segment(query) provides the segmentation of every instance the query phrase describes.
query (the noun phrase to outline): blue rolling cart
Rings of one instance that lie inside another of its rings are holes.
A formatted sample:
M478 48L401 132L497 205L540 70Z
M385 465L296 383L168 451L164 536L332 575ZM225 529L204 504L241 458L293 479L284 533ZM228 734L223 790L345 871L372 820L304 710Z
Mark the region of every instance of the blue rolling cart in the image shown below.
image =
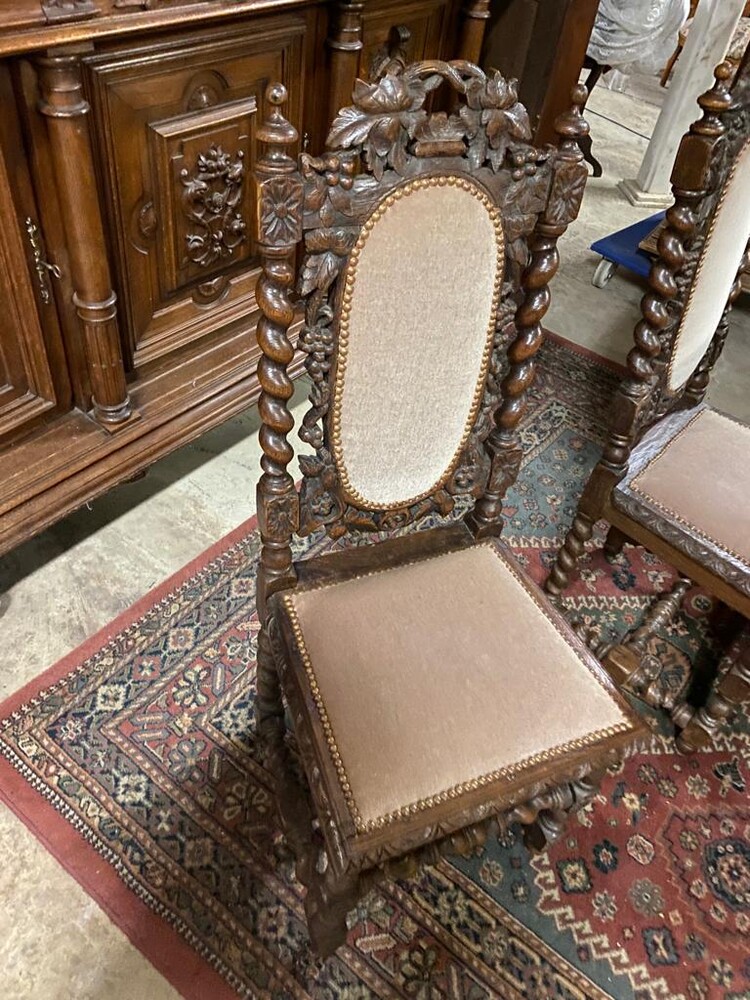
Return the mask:
M592 278L592 282L596 288L604 288L620 265L643 277L648 277L653 258L638 246L647 237L664 217L666 212L659 212L641 221L596 241L591 246L591 250L601 255L602 259L599 263Z

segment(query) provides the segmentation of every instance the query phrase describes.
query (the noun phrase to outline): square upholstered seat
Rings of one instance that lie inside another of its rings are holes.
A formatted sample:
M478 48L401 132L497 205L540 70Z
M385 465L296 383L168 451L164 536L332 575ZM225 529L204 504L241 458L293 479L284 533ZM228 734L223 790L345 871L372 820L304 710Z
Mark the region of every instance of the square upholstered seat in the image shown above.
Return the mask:
M638 725L591 654L499 543L488 541L338 579L322 573L322 581L299 585L273 602L292 648L287 652L305 666L295 674L307 688L303 700L311 712L306 724L329 779L328 798L340 801L349 821L340 832L355 838L414 816L429 824L431 809L441 805L445 822L445 802L454 802L456 816L480 793L487 802L507 802L514 789L527 787L550 762L594 748L620 734L631 740Z
M696 410L678 413L664 421L643 439L632 455L629 474L613 493L613 505L647 524L655 533L688 554L695 555L696 547L702 547L715 569L738 586L748 588L750 576L750 427L707 406L701 406Z

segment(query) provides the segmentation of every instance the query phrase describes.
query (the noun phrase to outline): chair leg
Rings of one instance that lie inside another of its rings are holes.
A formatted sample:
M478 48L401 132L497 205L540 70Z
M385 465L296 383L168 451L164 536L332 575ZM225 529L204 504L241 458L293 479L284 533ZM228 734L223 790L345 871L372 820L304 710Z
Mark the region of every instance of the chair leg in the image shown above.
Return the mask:
M641 625L625 636L621 642L610 648L602 659L602 664L618 688L625 688L654 707L661 706L657 683L661 671L661 664L654 658L646 654L646 647L649 640L659 629L667 626L679 609L685 595L692 585L686 578L680 578L669 593L660 596L651 607Z
M740 707L742 702L750 698L750 631L740 641L739 647L731 651L719 669L720 679L702 707L696 710L684 703L677 706L672 714L675 724L683 728L676 740L678 749L684 753L691 753L713 743L716 733L723 723L730 719ZM726 669L727 658L730 665Z
M593 528L596 518L590 516L579 508L562 546L558 552L555 563L544 585L545 592L553 596L560 596L568 586L572 575L577 569L578 563L585 550L585 545L592 536Z
M347 931L346 916L360 901L359 881L356 876L336 877L329 866L323 874L315 870L305 899L305 909L309 934L314 951L322 958L327 958L346 942Z
M269 767L272 774L281 825L288 844L294 856L297 877L303 885L309 885L316 858L316 847L313 836L313 819L308 790L298 780L285 740L284 706L277 668L272 635L275 625L274 619L269 619L259 632L257 659L257 695L256 706L258 731L268 750Z
M257 677L256 722L259 733L270 741L277 742L280 736L283 740L284 724L284 709L282 695L269 630L271 626L270 620L262 626L258 635L257 652Z
M631 541L629 537L615 525L611 525L607 534L603 549L608 560L612 560L621 553L625 544Z

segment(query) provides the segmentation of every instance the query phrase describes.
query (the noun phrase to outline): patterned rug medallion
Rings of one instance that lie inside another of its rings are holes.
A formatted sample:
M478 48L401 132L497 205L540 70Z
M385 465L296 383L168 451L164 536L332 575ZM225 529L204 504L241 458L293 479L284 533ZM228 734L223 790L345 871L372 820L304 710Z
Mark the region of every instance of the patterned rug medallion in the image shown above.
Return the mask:
M655 717L652 746L606 779L601 794L552 850L531 860L514 833L490 844L479 858L446 860L414 880L391 884L354 915L347 946L323 964L310 955L299 886L275 820L271 785L254 728L255 653L254 570L259 538L247 524L5 705L0 726L0 784L4 798L160 970L191 1000L235 997L449 1000L617 998L621 1000L748 1000L750 993L750 812L747 795L749 727L744 719L710 752L682 758ZM541 580L601 443L602 421L616 377L607 367L553 340L548 342L524 427L525 466L508 503L506 537L534 575ZM640 617L652 596L668 587L674 575L660 560L630 546L613 566L594 553L566 603L571 614L604 636L620 634ZM712 601L693 590L673 634L654 640L670 665L670 683L680 686L688 660L715 661L717 648L707 621Z

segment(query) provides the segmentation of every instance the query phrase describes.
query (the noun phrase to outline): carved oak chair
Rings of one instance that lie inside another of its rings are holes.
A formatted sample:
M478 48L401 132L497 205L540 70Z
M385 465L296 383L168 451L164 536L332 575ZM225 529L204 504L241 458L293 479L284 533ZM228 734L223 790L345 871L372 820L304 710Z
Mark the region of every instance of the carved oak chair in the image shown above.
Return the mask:
M586 175L576 140L586 128L578 107L559 121L560 148L539 150L530 147L528 121L512 83L465 62L408 65L391 60L381 80L356 84L354 103L336 116L322 157L287 155L297 135L279 111L286 95L279 85L268 88L269 116L257 133L264 151L256 170L262 276L258 287L263 471L257 490L262 549L259 568L258 719L278 781L282 820L307 892L305 904L313 946L324 956L344 942L346 913L378 878L405 875L443 851L475 849L491 822L527 824L527 842L537 848L561 832L566 813L589 801L605 768L643 735L642 725L588 650L499 542L503 494L516 475L522 454L514 431L523 414L557 262L556 242L578 211ZM316 453L299 459L304 479L298 495L290 472L290 339L295 250L305 238L299 290L306 312L299 345L307 352L312 391L299 435ZM391 532L431 514L448 515L461 493L475 499L464 521L292 562L292 538L323 528L332 539L364 531ZM454 89L456 112L427 114L424 103L441 82ZM285 740L285 702L291 717L304 781L299 780ZM503 346L510 365L502 378Z
M604 551L614 557L630 539L662 556L683 574L671 594L658 601L645 623L610 653L606 661L614 679L652 704L668 708L680 732L677 745L686 752L707 744L722 720L750 693L749 657L739 656L719 674L725 695L715 693L697 713L677 692L659 681L660 664L645 654L647 639L675 613L691 581L705 587L746 620L750 615L750 428L704 403L710 375L726 339L729 309L740 291L742 273L747 269L750 232L750 51L729 87L734 70L727 62L717 67L714 86L698 100L704 114L682 139L672 176L675 201L658 240L658 256L652 268L624 378L613 401L609 433L602 456L583 491L575 518L544 587L551 596L565 590L599 518L611 524Z

